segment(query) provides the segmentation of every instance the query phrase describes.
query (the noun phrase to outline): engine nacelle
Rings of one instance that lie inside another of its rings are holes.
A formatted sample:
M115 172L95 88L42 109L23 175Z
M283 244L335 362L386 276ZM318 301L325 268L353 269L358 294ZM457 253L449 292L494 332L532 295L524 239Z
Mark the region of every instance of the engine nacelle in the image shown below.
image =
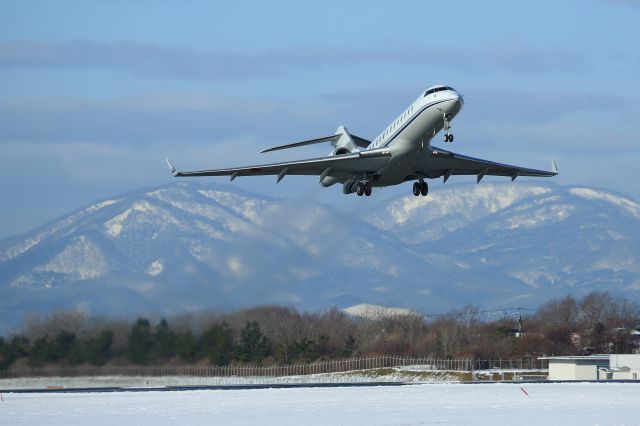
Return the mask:
M337 177L329 176L325 176L320 182L320 184L324 187L328 187L333 185L339 182L340 181Z
M341 155L350 154L352 151L345 147L338 147L330 154L333 156Z
M349 180L343 183L343 194L349 194L355 192L356 190L357 181L355 180Z

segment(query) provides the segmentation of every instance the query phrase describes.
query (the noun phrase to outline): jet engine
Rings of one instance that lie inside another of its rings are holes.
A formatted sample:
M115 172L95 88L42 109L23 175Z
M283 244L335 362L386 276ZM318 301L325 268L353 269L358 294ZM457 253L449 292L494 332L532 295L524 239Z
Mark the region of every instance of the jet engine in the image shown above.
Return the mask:
M357 181L355 180L349 180L343 183L343 194L349 194L355 192L356 190Z
M340 147L338 147L332 151L331 155L333 156L349 154L352 152L349 148L342 146Z

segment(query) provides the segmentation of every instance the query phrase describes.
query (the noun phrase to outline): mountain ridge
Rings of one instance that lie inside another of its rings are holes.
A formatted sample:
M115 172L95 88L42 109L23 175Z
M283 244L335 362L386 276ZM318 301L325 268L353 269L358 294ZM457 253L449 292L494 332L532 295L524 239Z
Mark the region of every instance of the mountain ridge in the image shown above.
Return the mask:
M417 310L442 311L468 303L501 305L517 303L533 305L566 293L604 290L624 293L640 301L640 205L630 197L597 188L525 182L514 184L453 185L438 187L427 197L397 196L382 202L363 218L326 204L261 195L226 185L207 182L180 182L128 192L85 206L22 235L0 240L0 306L3 312L0 328L12 327L27 313L74 306L99 315L134 315L155 312L165 315L208 309L230 309L266 304L283 304L311 310L331 306L346 307L363 303L380 304Z

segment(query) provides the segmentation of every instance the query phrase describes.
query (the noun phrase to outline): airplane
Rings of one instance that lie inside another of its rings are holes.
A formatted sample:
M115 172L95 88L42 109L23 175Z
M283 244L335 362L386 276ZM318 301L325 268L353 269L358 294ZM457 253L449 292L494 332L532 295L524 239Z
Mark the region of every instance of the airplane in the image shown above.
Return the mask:
M372 141L350 133L343 125L332 135L264 149L263 153L322 143L331 143L331 153L324 157L244 167L197 171L177 171L170 161L166 160L171 172L175 177L230 176L231 181L240 176L276 175L279 183L286 175L319 175L319 184L326 188L340 182L344 194L371 195L373 187L385 187L413 181L413 195L426 196L429 190L426 180L442 177L445 183L452 175L475 175L478 184L486 175L510 177L513 182L518 176L551 177L558 174L556 163L552 161L553 171L537 170L470 157L432 146L430 141L439 131L444 130L444 141L451 144L454 139L451 129L451 122L463 106L464 100L461 94L451 87L444 85L435 85L427 89Z

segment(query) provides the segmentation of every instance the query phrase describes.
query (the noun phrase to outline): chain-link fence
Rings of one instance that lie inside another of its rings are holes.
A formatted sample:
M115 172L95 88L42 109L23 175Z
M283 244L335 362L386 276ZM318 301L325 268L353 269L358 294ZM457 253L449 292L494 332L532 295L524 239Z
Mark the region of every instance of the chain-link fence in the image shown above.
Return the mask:
M454 359L431 357L411 357L387 355L364 357L308 363L255 365L245 364L233 364L224 366L208 365L166 366L120 366L116 365L96 366L58 366L35 368L15 368L8 371L0 372L0 378L41 377L79 377L102 376L133 376L156 377L176 376L181 377L279 377L313 375L353 371L412 366L427 371L466 371L500 369L547 369L546 360L475 360L470 358Z

